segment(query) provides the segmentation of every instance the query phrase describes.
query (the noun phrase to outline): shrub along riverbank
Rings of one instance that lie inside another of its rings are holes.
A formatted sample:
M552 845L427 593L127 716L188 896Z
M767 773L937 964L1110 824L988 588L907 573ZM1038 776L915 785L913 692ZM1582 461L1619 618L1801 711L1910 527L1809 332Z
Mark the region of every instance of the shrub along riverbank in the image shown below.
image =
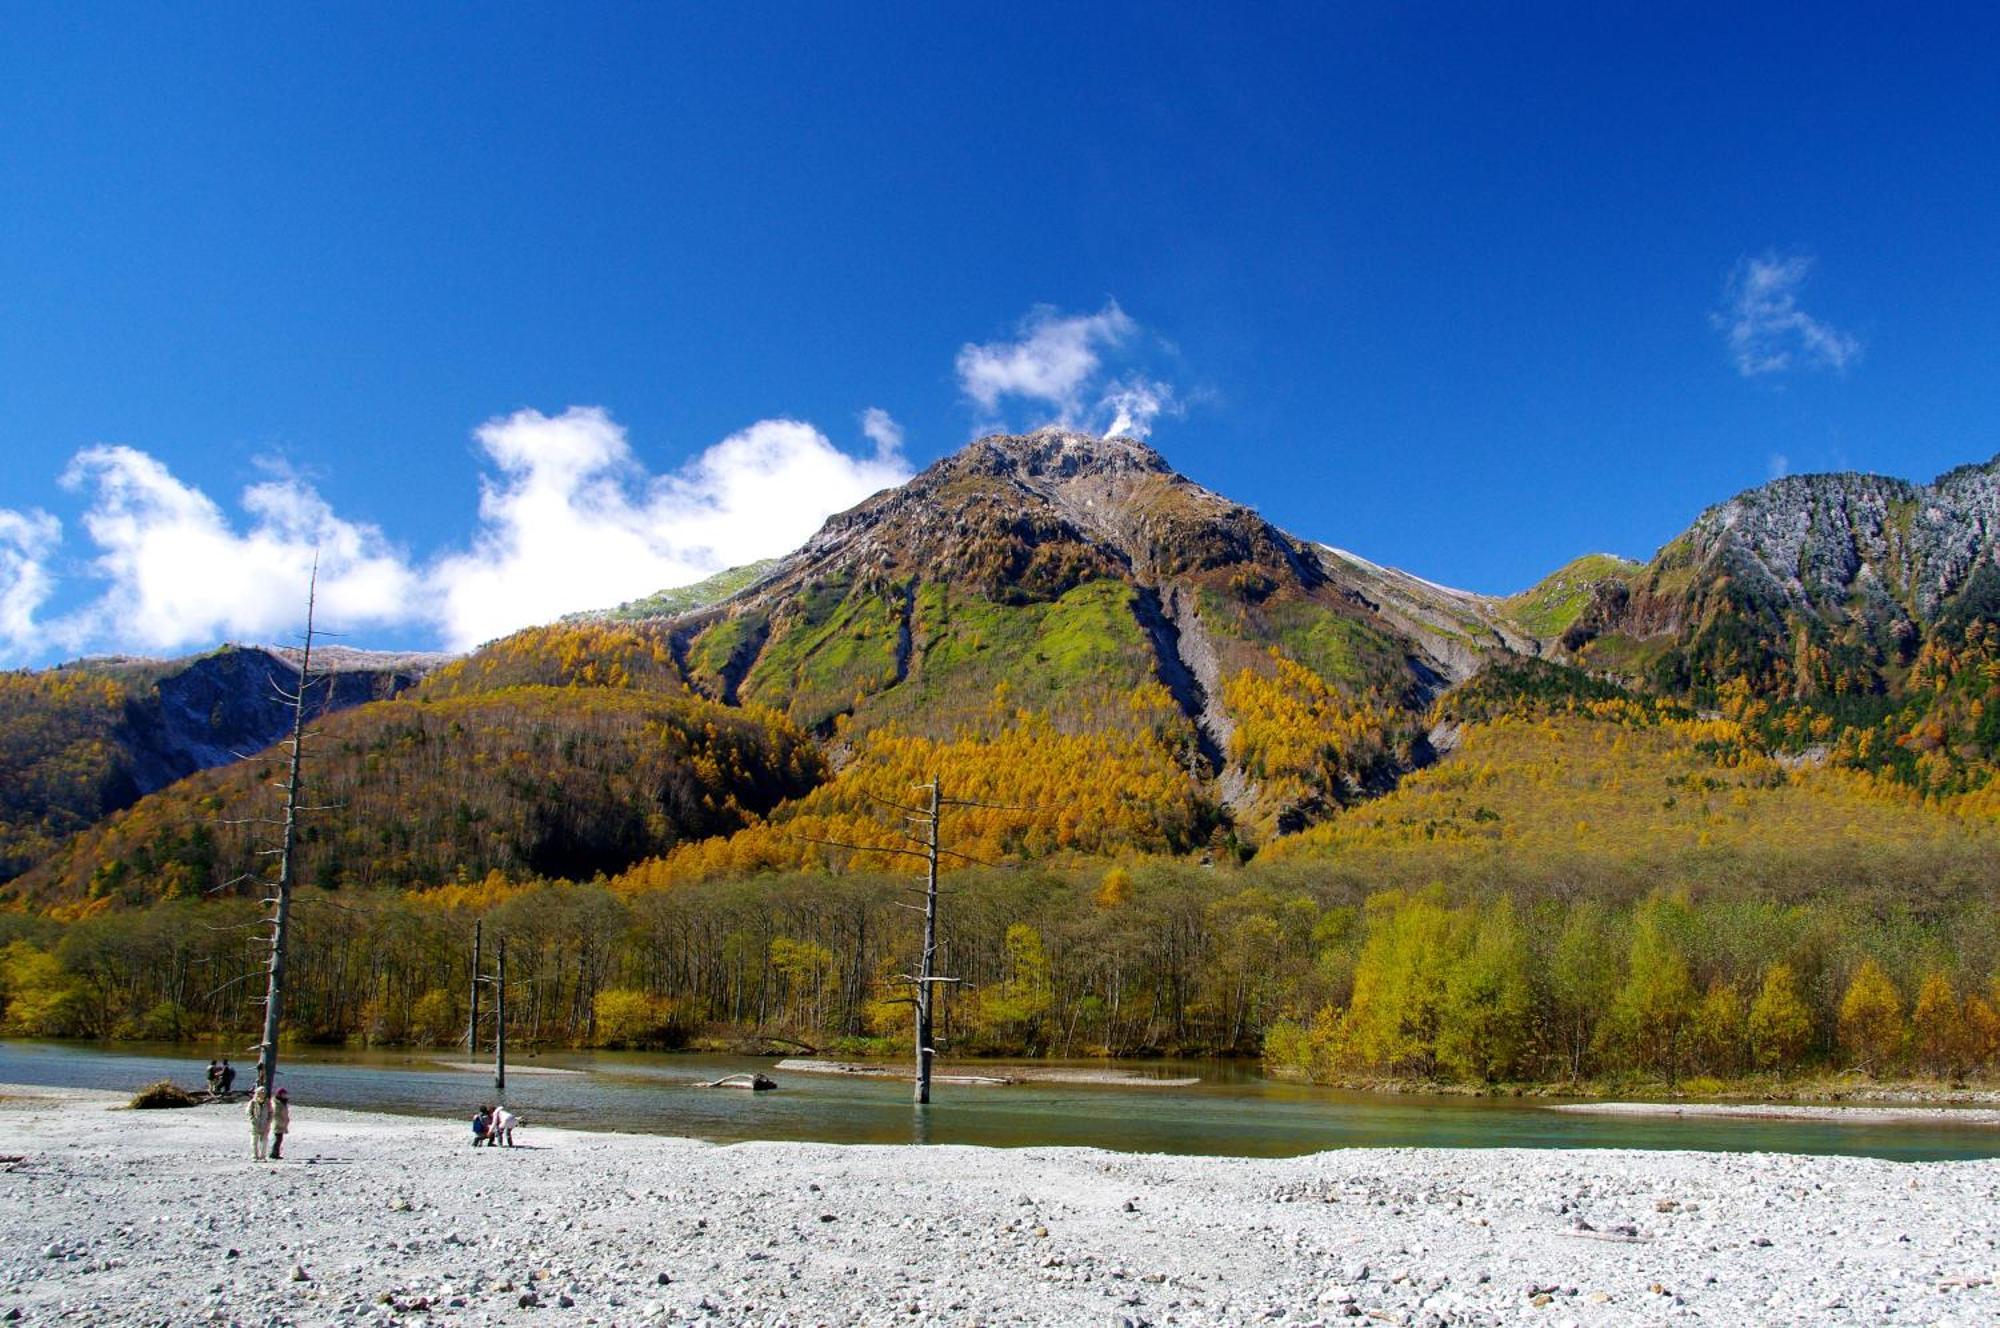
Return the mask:
M1155 862L1059 870L963 871L947 877L940 970L966 982L941 1003L938 1034L947 1053L1047 1056L1182 1054L1262 1056L1274 1070L1326 1082L1404 1081L1463 1085L1765 1083L1831 1076L1965 1078L2000 1067L2000 921L1983 878L1965 865L1872 855L1867 866L1830 856L1816 865L1789 855L1780 874L1745 858L1672 891L1641 891L1584 863L1497 883L1379 887L1324 861L1224 869ZM523 1046L672 1046L770 1036L853 1052L907 1048L911 1014L895 975L911 971L918 934L906 875L782 875L622 893L607 883L489 881L412 893L301 895L286 1016L302 1042L443 1045L463 1036L472 923L508 941L510 1036ZM5 1030L16 1035L175 1039L248 1031L260 957L250 901L170 902L63 923L21 914L0 917L0 988Z

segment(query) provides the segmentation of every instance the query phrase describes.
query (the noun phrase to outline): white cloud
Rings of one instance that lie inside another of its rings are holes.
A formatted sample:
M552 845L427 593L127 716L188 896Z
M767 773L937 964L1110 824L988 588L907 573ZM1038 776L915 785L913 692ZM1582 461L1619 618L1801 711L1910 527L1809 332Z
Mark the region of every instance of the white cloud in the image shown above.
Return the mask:
M884 412L870 433L878 449L873 459L859 459L842 452L808 423L767 419L720 441L675 474L651 479L635 461L622 428L601 408L573 408L553 418L531 410L487 422L475 435L501 473L483 482L480 506L482 529L467 552L441 559L431 575L448 644L459 649L575 609L608 605L698 579L720 569L790 550L811 535L827 515L907 478L910 471L899 450L900 434Z
M36 633L35 614L53 591L54 581L44 562L60 542L60 521L39 509L23 512L0 508L0 641L18 647L33 640Z
M964 345L957 356L956 366L961 390L985 412L994 412L1003 397L1013 396L1054 406L1066 422L1081 411L1081 391L1101 366L1100 350L1126 342L1137 326L1113 300L1096 314L1063 316L1051 306L1037 306L1020 322L1016 340Z
M1798 307L1798 294L1814 264L1812 257L1771 253L1739 262L1725 285L1725 307L1712 315L1713 324L1723 332L1734 363L1742 377L1754 377L1801 368L1829 368L1840 372L1859 357L1863 348L1859 340L1810 315Z
M1012 400L1037 408L1024 427L1054 424L1110 435L1127 434L1144 439L1161 414L1178 415L1182 409L1172 384L1134 372L1108 378L1107 360L1113 357L1129 360L1140 338L1140 326L1113 299L1094 314L1064 314L1050 305L1037 306L1018 324L1014 339L964 345L957 354L956 369L960 390L978 412L977 429L1005 428L1004 407Z
M874 443L877 459L890 459L900 456L906 431L885 409L871 406L860 416L863 434Z
M650 476L634 456L623 429L601 408L573 408L553 417L529 410L487 422L475 434L494 470L482 480L478 528L466 547L421 566L393 547L376 526L342 519L305 480L284 472L243 489L236 517L153 456L127 446L94 446L76 454L61 482L87 499L80 525L95 549L87 570L101 584L93 599L55 618L39 616L57 588L49 560L60 546L61 524L47 512L0 509L0 660L35 661L60 652L120 650L168 651L230 639L282 640L302 623L306 583L317 552L320 622L337 630L431 626L457 649L576 610L606 606L797 547L832 513L909 477L900 427L880 409L863 417L873 457L850 457L810 425L783 419L763 420L721 441L671 475Z
M292 478L250 485L241 496L250 521L241 533L213 500L177 479L162 462L126 446L95 446L78 453L63 477L64 486L91 495L82 523L99 552L90 566L108 585L94 602L43 627L51 642L73 650L114 642L143 649L169 649L230 638L284 636L302 624L305 595L315 556L319 562L318 597L322 617L345 628L397 623L421 611L419 581L376 527L341 520L309 485Z
M1141 439L1148 437L1154 420L1162 414L1179 415L1182 410L1171 384L1134 375L1110 384L1103 395L1102 405L1111 411L1111 421L1102 431L1107 436L1125 435Z
M1767 470L1768 478L1773 480L1785 477L1790 473L1790 464L1788 456L1783 453L1772 453L1769 457L1767 463Z

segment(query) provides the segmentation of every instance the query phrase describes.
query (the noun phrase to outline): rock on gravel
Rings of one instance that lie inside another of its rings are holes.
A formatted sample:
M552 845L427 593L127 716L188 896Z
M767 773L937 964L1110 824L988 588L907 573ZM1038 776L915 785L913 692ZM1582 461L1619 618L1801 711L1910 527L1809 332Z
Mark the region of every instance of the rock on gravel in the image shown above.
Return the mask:
M1 1089L0 1152L25 1158L0 1174L0 1320L100 1324L837 1324L1286 1325L1991 1324L1999 1321L2000 1162L1912 1163L1773 1155L1517 1150L1349 1150L1283 1160L1166 1157L1077 1150L746 1144L721 1147L678 1138L532 1130L515 1150L471 1150L460 1123L299 1108L284 1162L253 1163L238 1112L206 1108L163 1114L112 1111L110 1097Z

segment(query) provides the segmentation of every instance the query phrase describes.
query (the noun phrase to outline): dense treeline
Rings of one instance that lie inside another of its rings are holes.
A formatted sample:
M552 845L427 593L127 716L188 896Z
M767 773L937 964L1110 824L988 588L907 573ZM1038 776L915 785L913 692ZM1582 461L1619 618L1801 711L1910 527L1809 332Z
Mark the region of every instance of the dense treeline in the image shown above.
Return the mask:
M1266 1059L1276 1068L1327 1082L1373 1075L1483 1082L1646 1076L1674 1086L1692 1074L1727 1079L1753 1071L1792 1073L1809 1068L1882 1074L1911 1071L1948 1078L2000 1068L2000 951L1993 912L1981 901L1929 921L1900 913L1876 915L1833 904L1785 905L1754 898L1697 900L1683 894L1651 896L1633 908L1543 900L1520 905L1511 894L1456 905L1436 891L1372 895L1356 915L1320 921L1333 941L1315 959L1326 999L1310 1014L1277 1021L1267 1035Z
M503 871L511 875L580 878L616 871L687 840L727 834L780 803L804 794L825 776L824 759L805 735L771 712L726 707L685 694L523 686L429 702L388 701L325 717L308 747L308 801L330 810L308 817L299 852L299 879L328 889L416 888ZM82 902L84 909L222 892L260 865L275 802L267 786L283 769L275 748L254 759L193 776L76 836L52 861L12 885L30 898Z
M36 672L0 671L0 881L12 877L48 855L63 839L94 822L112 807L130 801L136 791L115 737L125 716L127 690L117 679L73 669Z
M1584 896L1559 867L1499 889L1377 888L1337 867L1203 868L1158 861L1067 871L965 869L948 876L940 968L967 981L943 1002L939 1035L951 1053L1065 1054L1263 1053L1275 1068L1325 1079L1408 1077L1479 1082L1827 1070L1952 1075L1995 1069L2000 929L1990 890L1915 908L1830 859L1821 897L1775 900L1750 887ZM895 975L911 969L917 938L908 876L856 873L767 876L624 893L599 883L485 881L412 894L308 892L300 904L288 1016L303 1040L447 1044L463 1034L472 921L509 944L511 1036L524 1045L676 1045L693 1039L773 1037L878 1053L907 1048L909 1013ZM170 902L63 923L12 915L0 927L0 997L12 1033L160 1037L247 1032L259 956L248 902Z
M941 771L952 795L987 803L950 814L948 845L1004 869L966 868L948 878L942 968L965 980L939 1012L942 1045L961 1054L1260 1054L1279 1071L1330 1080L1544 1081L1841 1070L1949 1075L1994 1069L2000 877L1991 788L1922 793L1890 770L1856 771L1826 724L1827 750L1805 760L1771 754L1781 710L1739 689L1706 710L1634 695L1573 670L1532 663L1489 672L1432 715L1448 754L1380 797L1360 798L1371 772L1417 759L1376 696L1343 694L1281 656L1226 686L1253 800L1322 807L1332 818L1267 845L1245 869L1226 809L1186 765L1183 712L1157 683L1133 690L1115 721L1085 728L1017 708L1003 685L950 741L883 726L831 735L838 770L783 716L628 684L672 657L648 638L612 674L590 673L588 633L566 629L555 656L563 688L514 681L543 649L401 700L328 717L314 749L312 800L339 807L309 822L288 1017L297 1038L339 1042L447 1044L463 1032L468 941L475 918L509 943L512 1035L525 1045L656 1045L763 1037L886 1053L907 1046L909 1011L896 977L916 961L908 859L885 854L917 785ZM88 832L27 882L83 906L0 918L0 994L10 1032L119 1037L245 1036L259 957L251 903L206 895L255 862L256 827L228 823L266 807L271 756L191 779ZM1986 667L1981 632L1960 656L1924 665L1943 696Z

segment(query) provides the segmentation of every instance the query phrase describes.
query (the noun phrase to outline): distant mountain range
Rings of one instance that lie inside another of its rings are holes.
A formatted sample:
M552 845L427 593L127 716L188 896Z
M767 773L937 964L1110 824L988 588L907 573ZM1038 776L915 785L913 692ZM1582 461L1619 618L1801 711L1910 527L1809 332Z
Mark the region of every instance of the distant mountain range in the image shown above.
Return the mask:
M1725 716L1765 750L1852 764L1938 795L1986 786L1999 740L2000 460L1956 470L1927 485L1856 474L1783 478L1712 507L1646 563L1587 555L1512 597L1461 592L1294 535L1178 474L1144 443L1050 430L981 440L831 520L792 555L511 637L462 658L346 656L329 698L328 742L370 756L349 774L397 783L410 799L456 797L436 749L383 740L424 707L459 705L461 727L521 706L572 774L550 784L577 798L592 760L626 752L648 722L691 736L648 786L614 790L653 808L649 830L623 826L593 845L595 820L539 803L532 779L486 807L492 833L460 825L459 870L606 871L766 815L871 757L884 734L924 742L992 740L1030 718L1058 734L1101 734L1156 746L1246 848L1339 816L1441 758L1468 717L1626 697ZM176 664L92 663L5 677L0 697L0 872L21 873L24 898L75 898L136 847L114 827L77 833L149 793L170 803L133 810L154 826L197 815L171 800L247 798L256 782L244 766L154 792L276 739L283 726L270 686L296 677L282 653L237 647ZM749 717L735 770L716 768L703 729ZM674 714L608 719L603 690L658 695ZM555 840L523 829L563 823Z

